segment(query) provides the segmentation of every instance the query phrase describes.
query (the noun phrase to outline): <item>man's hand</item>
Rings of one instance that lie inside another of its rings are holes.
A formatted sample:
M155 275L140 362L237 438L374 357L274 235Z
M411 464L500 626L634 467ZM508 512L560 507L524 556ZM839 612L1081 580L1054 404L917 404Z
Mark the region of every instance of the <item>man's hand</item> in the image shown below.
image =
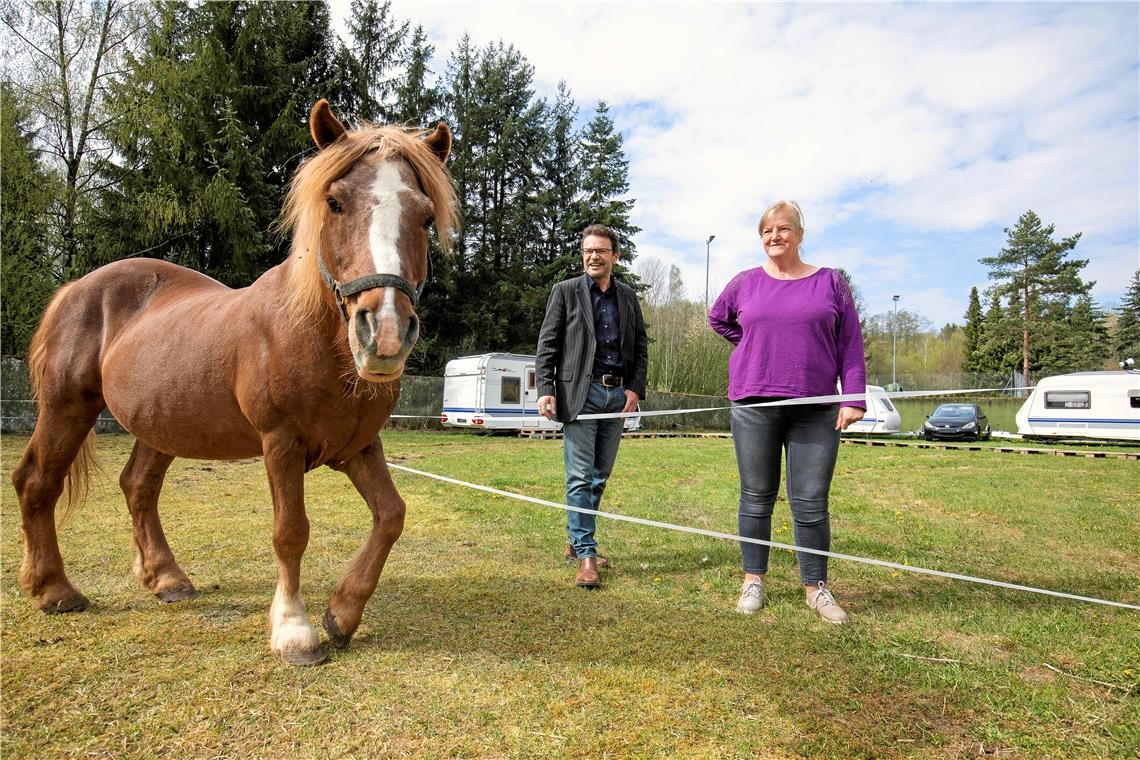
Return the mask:
M835 429L840 430L845 430L851 425L863 419L865 414L865 410L855 407L841 407L838 416Z
M627 413L635 411L639 402L640 398L636 392L631 390L626 389L624 392L626 397L626 402L622 410L622 413Z
M555 396L541 396L536 403L539 414L551 421L555 420L557 410Z

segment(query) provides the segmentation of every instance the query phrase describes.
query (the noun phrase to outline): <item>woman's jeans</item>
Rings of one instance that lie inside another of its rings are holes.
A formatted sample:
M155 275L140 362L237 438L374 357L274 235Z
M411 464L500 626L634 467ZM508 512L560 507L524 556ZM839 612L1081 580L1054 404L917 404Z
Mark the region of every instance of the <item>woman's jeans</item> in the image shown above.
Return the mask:
M563 424L566 483L566 504L597 511L615 461L624 423L623 418L578 420ZM597 543L594 537L596 515L567 510L568 540L579 558L597 556ZM581 414L620 412L626 403L624 387L607 388L599 383L592 382Z
M835 429L839 405L796 405L746 408L741 405L778 399L753 397L732 403L731 425L741 485L738 524L740 536L764 540L771 539L771 519L781 476L781 449L787 450L786 492L793 518L796 546L827 551L830 547L828 496L838 452L840 432ZM827 580L827 557L797 552L801 580L805 586ZM741 542L744 572L762 574L768 571L769 546Z

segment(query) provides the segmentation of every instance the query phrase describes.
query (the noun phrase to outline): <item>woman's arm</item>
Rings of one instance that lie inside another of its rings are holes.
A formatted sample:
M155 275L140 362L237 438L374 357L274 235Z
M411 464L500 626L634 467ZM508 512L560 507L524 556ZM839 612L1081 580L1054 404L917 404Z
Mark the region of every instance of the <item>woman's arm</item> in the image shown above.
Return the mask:
M737 319L736 296L741 276L738 274L726 287L717 299L709 313L708 320L712 329L734 345L738 345L742 337L742 329Z

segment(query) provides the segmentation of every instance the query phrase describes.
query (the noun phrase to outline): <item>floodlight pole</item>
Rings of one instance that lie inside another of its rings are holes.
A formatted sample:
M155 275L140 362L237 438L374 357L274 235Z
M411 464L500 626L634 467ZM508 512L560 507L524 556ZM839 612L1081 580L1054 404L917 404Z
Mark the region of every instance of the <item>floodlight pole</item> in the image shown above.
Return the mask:
M710 243L715 239L715 234L710 234L706 241L706 272L705 295L704 303L706 311L708 310L709 294L709 277L710 255Z
M894 306L894 311L892 319L892 386L896 386L893 390L897 389L896 372L896 361L897 353L896 349L897 317L897 309L900 297L899 295L893 295L892 299Z

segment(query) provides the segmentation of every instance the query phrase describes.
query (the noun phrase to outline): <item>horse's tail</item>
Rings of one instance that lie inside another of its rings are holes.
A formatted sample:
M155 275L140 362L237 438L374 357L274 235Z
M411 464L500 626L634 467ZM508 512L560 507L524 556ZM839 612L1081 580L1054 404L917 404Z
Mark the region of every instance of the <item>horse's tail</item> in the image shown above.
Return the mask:
M41 400L42 385L47 366L48 350L55 324L58 320L65 294L74 283L68 283L59 289L49 302L40 324L29 345L28 358L28 369L32 399ZM64 483L67 500L58 520L60 527L69 520L86 498L90 485L90 474L96 468L94 427L92 428L69 467Z

